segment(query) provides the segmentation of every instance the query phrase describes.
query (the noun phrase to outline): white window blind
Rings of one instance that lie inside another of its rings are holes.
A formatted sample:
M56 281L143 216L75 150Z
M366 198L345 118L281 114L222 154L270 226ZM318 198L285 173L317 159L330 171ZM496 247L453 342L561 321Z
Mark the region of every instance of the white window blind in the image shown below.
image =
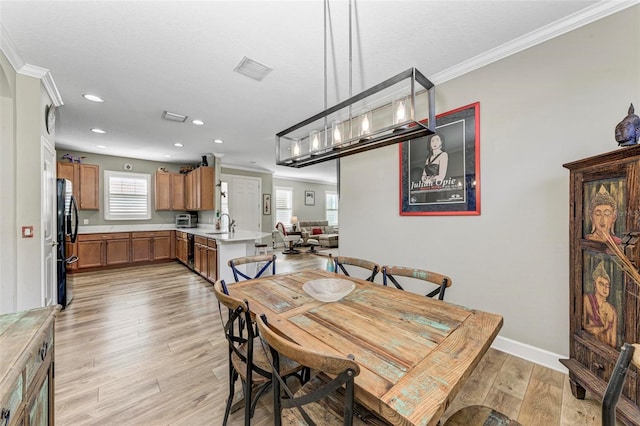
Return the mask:
M275 203L275 222L274 227L278 222L282 222L286 227L291 227L292 208L292 204L293 192L292 188L282 187L276 187L275 190L276 194Z
M337 192L327 191L325 193L326 219L329 226L338 226L338 197Z
M151 219L150 193L150 174L145 174L110 171L105 170L104 177L105 220L146 220Z

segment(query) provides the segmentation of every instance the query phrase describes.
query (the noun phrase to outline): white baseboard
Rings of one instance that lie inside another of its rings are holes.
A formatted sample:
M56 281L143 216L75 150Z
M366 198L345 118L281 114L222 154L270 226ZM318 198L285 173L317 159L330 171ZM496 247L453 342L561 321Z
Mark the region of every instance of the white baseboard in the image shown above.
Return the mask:
M542 349L520 342L500 336L497 336L491 347L495 349L524 359L568 375L568 370L559 361L559 359L567 359L569 355L563 355L555 353Z

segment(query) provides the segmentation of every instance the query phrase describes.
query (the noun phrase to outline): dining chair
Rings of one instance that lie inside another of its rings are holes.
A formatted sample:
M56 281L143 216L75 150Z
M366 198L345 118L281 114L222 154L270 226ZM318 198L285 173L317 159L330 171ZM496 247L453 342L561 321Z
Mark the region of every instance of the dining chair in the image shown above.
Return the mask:
M361 370L352 357L339 357L299 345L283 337L270 327L266 315L262 314L256 320L260 336L265 346L270 352L271 370L273 374L274 422L275 426L295 424L320 425L338 425L367 424L386 425L389 424L354 402L354 379ZM283 356L318 372L314 377L295 392L288 386L283 374L282 363Z
M230 296L224 280L217 280L214 285L214 293L220 304L228 308L228 318L226 323L223 322L223 327L228 346L228 356L229 392L224 415L223 425L226 425L230 414L235 394L235 382L240 379L243 391L244 407L244 425L249 426L255 410L256 405L261 395L268 389L272 379L271 367L266 353L257 336L257 330L250 314L248 301L235 298ZM281 363L282 377L296 376L301 382L305 379L302 372L303 366L285 358ZM220 305L220 314L222 319L222 309Z
M352 257L342 256L337 256L334 258L335 266L335 272L338 273L342 272L345 276L350 276L349 270L354 270L344 267L349 266L357 268L361 268L357 270L363 269L367 270L368 277L364 278L368 281L373 282L377 274L380 270L380 265L374 262L362 259Z
M383 280L383 285L387 286L389 280L394 284L397 289L404 290L403 286L399 282L397 277L406 277L421 280L435 285L438 287L424 296L429 297L433 297L438 296L438 300L443 300L446 288L450 287L452 285L452 281L450 277L435 272L419 269L396 266L382 266Z
M276 275L276 255L272 254L262 254L260 255L249 256L230 259L227 263L229 267L231 267L234 277L236 283L243 279L246 280L257 278L261 276L271 265L271 275ZM255 275L251 276L248 271L244 272L238 269L238 266L243 265L250 265L254 263L257 271Z

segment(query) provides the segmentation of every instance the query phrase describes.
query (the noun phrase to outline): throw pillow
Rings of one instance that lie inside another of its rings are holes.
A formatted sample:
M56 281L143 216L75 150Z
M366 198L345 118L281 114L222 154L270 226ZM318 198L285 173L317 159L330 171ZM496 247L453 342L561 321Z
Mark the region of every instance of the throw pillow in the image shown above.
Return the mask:
M320 228L313 228L312 231L312 235L319 235L323 233L322 229Z

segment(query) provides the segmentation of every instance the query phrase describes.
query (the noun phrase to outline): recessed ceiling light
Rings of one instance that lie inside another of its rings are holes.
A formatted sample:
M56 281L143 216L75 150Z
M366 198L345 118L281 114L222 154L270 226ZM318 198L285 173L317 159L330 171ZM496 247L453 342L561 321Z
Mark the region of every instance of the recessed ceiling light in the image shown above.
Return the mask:
M174 146L178 147L182 147L185 146L181 143L174 143Z
M224 142L220 139L215 139L213 142L217 144L221 144Z
M195 125L199 125L198 126L204 125L204 122L202 120L194 119L193 121L192 119L192 123Z
M107 147L103 145L96 145L96 148L102 149L106 149Z
M104 100L98 96L90 94L83 94L83 97L87 100L100 103L104 102Z
M108 133L107 132L101 129L97 128L92 128L91 131L95 133L102 134Z
M170 158L173 156L169 155L164 155L165 158Z

